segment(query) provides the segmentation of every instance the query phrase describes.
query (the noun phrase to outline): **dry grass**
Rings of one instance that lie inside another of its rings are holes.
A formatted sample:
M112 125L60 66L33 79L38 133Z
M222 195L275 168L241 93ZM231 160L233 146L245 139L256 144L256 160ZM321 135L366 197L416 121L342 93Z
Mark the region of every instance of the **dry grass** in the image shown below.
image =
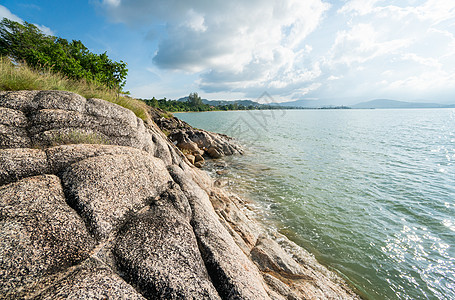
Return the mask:
M150 121L147 105L142 101L129 97L119 96L116 91L111 90L101 85L87 82L84 80L72 80L60 74L47 71L37 71L30 68L24 64L13 64L8 58L0 57L0 90L10 91L25 90L61 90L73 92L81 95L87 98L96 98L103 99L110 102L115 103L132 111L140 118L146 121Z

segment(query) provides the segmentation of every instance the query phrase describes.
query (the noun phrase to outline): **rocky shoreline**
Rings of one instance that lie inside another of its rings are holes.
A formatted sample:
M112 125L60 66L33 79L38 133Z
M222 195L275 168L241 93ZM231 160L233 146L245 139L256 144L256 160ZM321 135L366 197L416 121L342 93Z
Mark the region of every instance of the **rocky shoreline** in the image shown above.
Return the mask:
M340 277L320 264L307 252L282 235L271 235L254 217L245 200L217 186L205 172L193 166L175 144L190 143L191 153L212 156L210 152L224 155L242 151L228 143L228 138L207 133L214 142L210 145L196 142L200 134L189 128L180 132L182 143L168 138L153 121L143 122L127 109L98 99L86 99L73 93L57 91L0 92L0 213L1 217L0 278L0 298L9 299L245 299L360 299Z

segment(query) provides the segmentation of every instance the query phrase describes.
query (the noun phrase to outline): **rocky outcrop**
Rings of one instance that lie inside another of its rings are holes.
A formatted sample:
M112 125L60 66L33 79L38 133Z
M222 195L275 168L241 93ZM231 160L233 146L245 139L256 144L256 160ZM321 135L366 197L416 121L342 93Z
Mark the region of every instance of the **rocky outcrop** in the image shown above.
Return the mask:
M255 218L246 201L215 186L212 179L204 172L192 166L185 157L166 137L153 122L145 123L128 110L102 100L84 98L73 93L50 91L0 92L0 298L5 299L217 299L347 299L358 298L336 275L317 263L309 254L283 236L272 236Z
M200 156L205 155L211 158L219 158L226 156L237 154L243 154L243 148L233 139L225 135L194 128L185 122L175 117L168 117L162 110L152 107L150 113L154 121L159 127L162 130L167 133L168 137L178 148L192 156ZM194 161L193 164L198 165L197 163L204 160L199 159ZM203 163L199 163L199 167L203 165Z

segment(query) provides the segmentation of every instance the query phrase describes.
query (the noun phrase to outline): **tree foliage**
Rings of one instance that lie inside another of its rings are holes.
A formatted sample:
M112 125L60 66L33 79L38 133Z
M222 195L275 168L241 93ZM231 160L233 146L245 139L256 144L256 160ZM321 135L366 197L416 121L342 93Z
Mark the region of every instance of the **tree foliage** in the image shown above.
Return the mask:
M267 105L250 105L246 106L235 102L225 105L214 105L204 104L200 96L196 93L190 93L185 101L171 100L165 98L157 100L154 96L152 99L142 99L147 105L165 110L171 112L198 111L217 111L240 110L255 110L278 109L283 109L279 106Z
M77 80L84 79L90 82L98 82L110 88L120 91L126 83L127 69L126 63L122 61L116 62L109 59L106 53L99 54L95 54L91 52L85 47L81 41L74 40L70 42L63 38L47 35L34 25L26 22L23 24L4 18L0 23L0 56L8 56L18 62L24 61L31 67L38 70L50 70L61 73L69 78Z

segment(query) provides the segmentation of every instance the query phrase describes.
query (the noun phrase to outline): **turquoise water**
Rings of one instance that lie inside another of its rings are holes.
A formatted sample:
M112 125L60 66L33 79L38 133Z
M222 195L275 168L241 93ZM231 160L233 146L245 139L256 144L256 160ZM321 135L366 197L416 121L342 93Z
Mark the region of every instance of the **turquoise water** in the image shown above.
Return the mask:
M242 195L258 202L267 212L266 216L279 230L313 253L317 259L342 275L367 299L455 299L455 111L450 109L409 110L306 110L187 113L176 115L196 127L228 134L236 138L248 148L246 155L228 158L230 171L226 178L230 181L230 187Z

